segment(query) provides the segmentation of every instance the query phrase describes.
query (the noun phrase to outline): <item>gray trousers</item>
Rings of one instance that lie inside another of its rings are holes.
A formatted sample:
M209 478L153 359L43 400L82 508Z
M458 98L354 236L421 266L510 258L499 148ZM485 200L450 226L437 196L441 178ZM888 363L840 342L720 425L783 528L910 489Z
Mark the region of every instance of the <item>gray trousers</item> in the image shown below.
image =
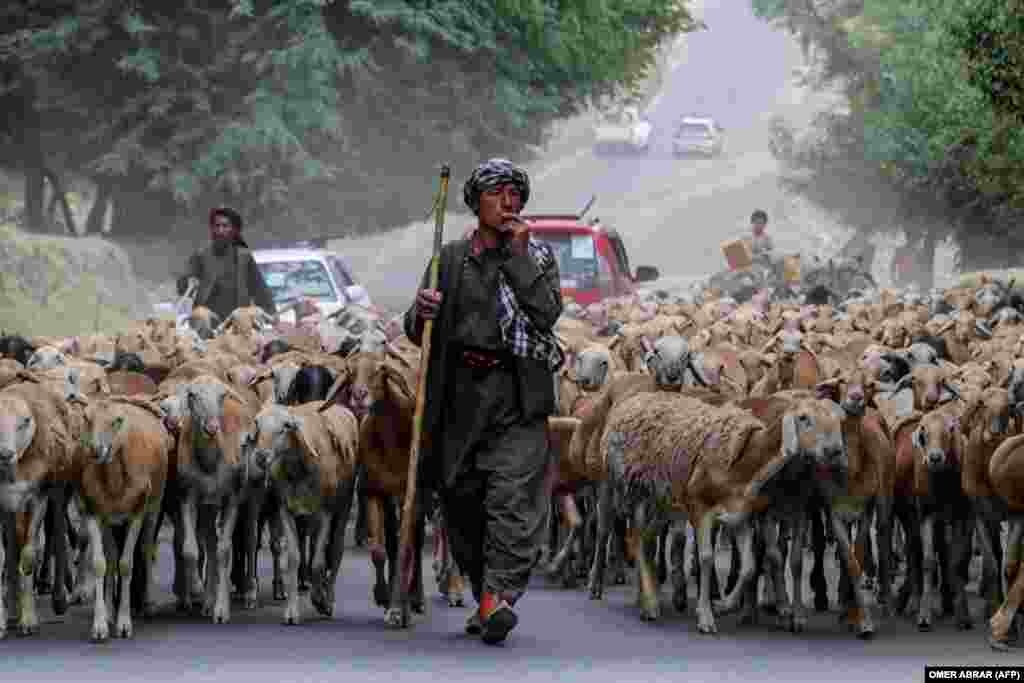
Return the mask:
M482 441L466 455L452 485L440 492L452 551L458 565L470 580L474 596L479 603L483 592L498 593L512 605L525 591L533 568L538 561L550 510L550 497L545 480L551 455L547 441L546 418L524 424L518 424Z

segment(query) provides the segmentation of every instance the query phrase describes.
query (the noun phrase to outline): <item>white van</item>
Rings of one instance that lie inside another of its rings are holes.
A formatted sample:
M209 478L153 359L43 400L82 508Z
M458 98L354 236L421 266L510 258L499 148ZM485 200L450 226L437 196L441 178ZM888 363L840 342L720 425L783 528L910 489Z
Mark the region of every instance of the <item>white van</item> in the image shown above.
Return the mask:
M272 294L282 321L294 324L296 320L292 305L302 299L312 300L324 316L335 312L348 303L353 303L367 307L373 305L365 288L355 282L350 270L337 253L322 249L300 248L282 249L257 249L252 251L252 255Z

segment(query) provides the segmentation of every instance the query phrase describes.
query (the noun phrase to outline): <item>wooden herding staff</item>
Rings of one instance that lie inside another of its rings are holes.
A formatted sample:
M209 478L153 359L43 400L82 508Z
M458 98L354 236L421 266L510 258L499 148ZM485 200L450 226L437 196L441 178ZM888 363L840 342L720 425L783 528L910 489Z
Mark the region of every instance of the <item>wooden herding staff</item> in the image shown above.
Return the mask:
M409 601L414 565L414 534L416 522L416 505L418 470L426 392L434 319L424 320L421 347L421 357L409 460L406 491L401 513L398 559L401 593L400 620L392 625L404 628L409 625ZM447 201L450 167L443 164L440 174L440 189L435 208L435 224L432 257L430 264L428 289L437 289L439 281L439 265Z

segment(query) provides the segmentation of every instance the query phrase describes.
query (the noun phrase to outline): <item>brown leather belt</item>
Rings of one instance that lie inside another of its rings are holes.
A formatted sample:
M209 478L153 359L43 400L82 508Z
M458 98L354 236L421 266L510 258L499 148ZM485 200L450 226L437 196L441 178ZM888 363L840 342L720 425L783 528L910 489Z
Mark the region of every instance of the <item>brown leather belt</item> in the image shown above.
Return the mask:
M475 369L484 369L489 370L503 368L510 365L508 355L478 350L470 350L466 349L461 352L460 358L463 365Z

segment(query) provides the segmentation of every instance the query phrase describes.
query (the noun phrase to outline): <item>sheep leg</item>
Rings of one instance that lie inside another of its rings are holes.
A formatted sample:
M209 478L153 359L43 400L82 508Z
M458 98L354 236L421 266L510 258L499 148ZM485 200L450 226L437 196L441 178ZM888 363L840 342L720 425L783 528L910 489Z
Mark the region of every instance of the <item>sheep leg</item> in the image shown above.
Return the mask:
M613 483L607 480L599 484L597 507L597 536L589 580L589 586L590 600L600 600L604 597L605 579L605 572L611 537L613 494Z
M9 530L9 526L6 522L7 514L0 511L0 641L7 637L7 595L6 584L9 577L4 569L7 562L7 538Z
M53 569L55 550L54 544L56 539L54 531L55 524L56 496L57 492L56 487L47 493L50 501L41 527L42 543L42 559L38 564L34 582L37 595L48 595L52 593L54 588L54 573Z
M668 580L668 562L667 562L670 525L667 524L662 527L658 538L657 553L657 585L661 586Z
M326 599L326 583L328 579L327 564L327 551L334 515L330 512L320 512L316 523L311 525L317 532L313 539L310 558L310 597L313 605L321 615L331 616L333 612L333 604L328 603Z
M687 578L685 570L685 554L688 523L684 518L681 522L672 525L668 546L668 561L670 568L670 578L672 585L672 605L680 614L685 613L687 604Z
M932 626L932 615L931 604L934 599L936 576L938 568L934 539L935 523L934 514L929 511L922 515L920 530L922 547L922 567L923 579L922 590L918 614L918 629L922 631L930 631Z
M753 520L741 523L739 528L733 529L733 538L740 551L741 561L737 583L722 601L715 605L715 611L720 614L727 614L735 611L739 608L743 595L756 571L756 560L754 550L754 537Z
M876 560L877 568L876 603L882 617L888 617L891 613L893 561L893 519L892 500L887 497L881 497L876 500L875 509L875 515L877 554Z
M789 552L789 560L792 585L792 592L790 602L790 615L789 630L794 633L802 633L807 627L807 609L805 604L804 587L804 573L805 545L810 519L806 514L798 514L792 519L791 536L791 548Z
M717 514L710 510L705 510L699 518L699 526L697 530L697 536L700 558L700 584L697 610L698 622L698 632L705 634L712 634L718 632L710 598L711 588L710 580L714 567L714 553L713 538L714 526Z
M973 620L970 614L966 591L966 578L960 569L965 559L970 560L974 521L974 516L970 514L966 518L956 519L946 525L947 545L950 549L950 556L947 565L947 573L949 577L953 594L956 620L958 629L967 630L973 628Z
M60 484L51 495L51 509L53 516L52 523L48 531L48 537L52 537L52 543L54 570L52 598L51 602L55 615L59 616L65 614L69 606L67 582L70 573L69 560L69 548L67 516L68 498L68 487Z
M810 507L811 525L810 524L813 558L813 562L810 580L811 587L814 594L814 605L816 610L820 612L828 611L829 607L828 584L824 569L827 541L823 511L816 503Z
M92 574L93 564L89 558L90 547L88 534L84 532L84 526L83 531L80 535L79 542L79 557L78 564L75 574L74 586L70 600L71 604L83 604L92 598L90 591L94 588L95 578Z
M199 549L197 537L197 499L195 494L190 491L185 494L184 499L181 504L180 521L183 536L182 541L182 554L185 571L183 595L179 595L179 604L186 611L191 611L197 599L199 580Z
M385 547L385 537L383 501L379 495L368 496L366 507L367 527L367 544L375 573L375 583L373 589L373 596L375 604L380 607L388 607L390 603L390 595L387 571L387 555Z
M862 569L845 523L835 515L830 515L831 526L838 548L841 568L849 576L853 592L853 606L849 609L847 620L857 631L858 638L871 638L874 633L874 627L861 592L858 588L862 574Z
M781 550L779 530L780 525L776 525L772 520L766 519L762 526L763 541L765 560L770 572L771 584L774 588L774 596L776 604L776 613L779 621L788 626L790 621L791 613L789 602L786 598L787 592L785 581L785 559Z
M245 517L243 563L242 578L243 609L256 609L258 594L258 564L260 521L261 511L266 497L264 491L251 490L245 503L247 511Z
M43 497L28 503L28 518L23 539L19 539L20 547L18 567L19 575L19 634L24 636L37 634L39 630L39 620L36 610L36 603L34 591L34 579L37 559L37 540L40 527L44 520L48 506L47 498Z
M660 605L658 597L658 587L654 573L650 565L650 560L646 547L650 542L648 538L653 530L648 525L648 519L647 500L636 504L633 511L633 520L635 527L630 537L631 548L637 566L638 590L638 600L641 611L641 619L648 621L656 621L660 616Z
M279 510L285 543L283 555L283 568L286 597L286 603L283 615L283 624L288 625L297 625L301 623L301 617L299 603L299 580L300 548L298 534L294 518L283 502Z
M313 520L307 517L303 518L299 517L295 521L298 536L300 564L299 567L299 592L308 592L310 588L310 568L309 564L310 544L311 538L313 531L310 527L312 526Z
M565 539L554 558L547 567L547 573L554 578L564 571L566 562L569 558L582 523L574 498L571 493L560 493L555 496L563 523L567 528L567 534ZM567 589L572 586L564 585Z
M212 611L213 624L227 624L230 620L230 578L232 559L232 544L241 506L240 501L237 496L232 496L222 510L222 521L219 533L215 526L211 545L215 544L215 555L212 555L212 563L216 563L217 568L216 583L216 593Z
M323 606L327 611L321 610L321 606L315 607L327 616L333 616L335 601L335 588L344 555L346 533L355 495L355 477L340 482L330 528L331 529L326 550L326 567L323 582Z
M91 554L94 608L92 638L93 642L105 642L109 636L109 617L105 591L106 573L106 565L104 535L97 519L84 513L84 505L79 508L83 511L82 523L89 540L87 547Z
M217 557L218 533L218 518L221 513L220 508L213 506L201 506L198 518L198 536L201 541L200 547L204 557L204 584L205 592L201 605L201 616L212 616L218 593L220 577L219 570L220 566Z
M1009 649L1010 631L1024 598L1024 571L1021 571L1021 562L1024 549L1024 516L1012 515L1009 520L1009 531L1007 539L1004 572L1007 585L1006 599L990 621L990 630L989 643L993 649L1004 651Z
M952 566L950 562L951 549L947 541L948 537L947 530L951 522L944 519L936 520L934 546L936 555L937 571L935 582L935 587L940 599L939 616L951 616L954 611L952 585L952 577L948 575L948 569Z
M280 516L276 511L277 504L271 504L269 527L270 545L273 561L273 578L272 582L273 600L278 601L283 601L287 599L284 582L286 545L285 534Z
M977 498L974 502L977 513L976 526L983 553L983 571L985 575L982 582L988 584L986 592L988 615L992 614L1004 602L1005 589L1001 572L997 572L995 576L991 576L990 566L1001 567L1003 559L1003 550L999 530L999 515L990 501L986 498Z
M142 559L144 563L144 574L145 587L141 604L142 614L148 617L153 615L156 611L157 581L157 561L159 546L159 527L160 517L159 512L162 508L164 491L162 490L159 494L147 508L140 537L142 544Z
M900 523L906 560L906 567L905 578L898 597L896 606L898 611L909 616L916 614L920 605L924 583L923 572L923 548L920 527L920 517L915 503L910 500L900 500L896 505L895 511Z
M120 584L118 613L115 630L115 637L128 638L132 637L133 627L131 612L131 586L133 570L134 552L142 529L145 512L134 514L130 519L124 541L116 571Z

